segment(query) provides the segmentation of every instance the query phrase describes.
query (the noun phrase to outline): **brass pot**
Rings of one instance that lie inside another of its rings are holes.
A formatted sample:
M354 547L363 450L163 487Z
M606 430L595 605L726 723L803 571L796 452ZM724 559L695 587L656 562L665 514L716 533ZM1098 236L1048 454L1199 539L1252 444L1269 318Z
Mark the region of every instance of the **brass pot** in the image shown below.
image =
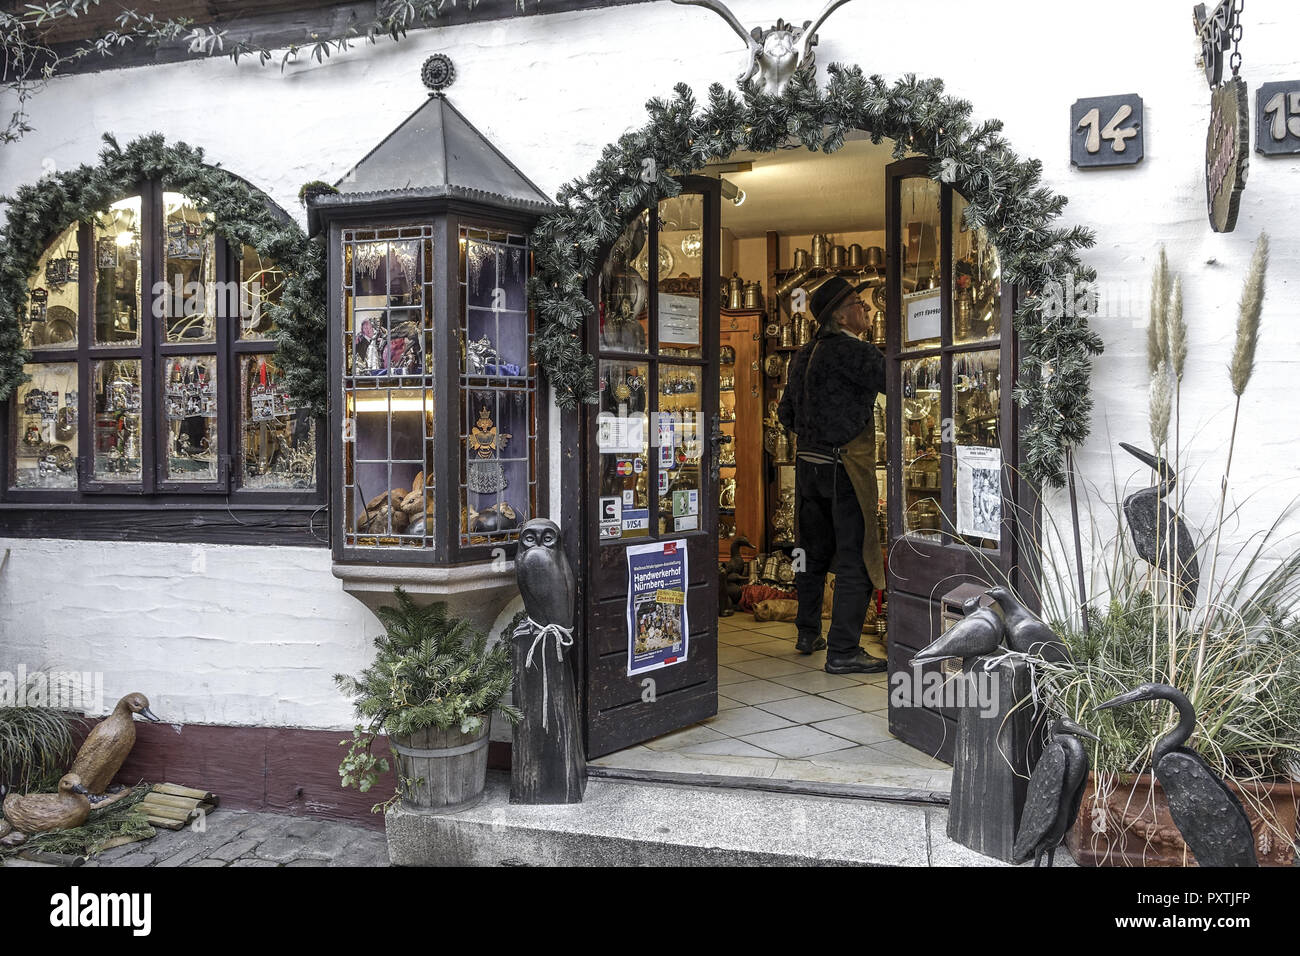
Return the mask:
M825 268L828 264L830 243L828 238L825 234L814 235L812 242L812 266L815 268Z
M744 283L737 273L734 273L728 283L729 296L728 301L728 308L736 310L743 308L744 294Z
M830 261L831 267L835 269L841 269L845 268L847 261L847 254L844 245L834 245L831 250Z
M809 252L805 249L795 249L793 267L796 270L802 270L808 268L809 264Z
M864 265L863 248L859 243L854 243L849 246L847 251L848 259L848 266L851 268L860 268Z
M873 246L866 250L866 267L874 269L880 269L884 267L884 253L882 248Z
M763 296L760 282L757 280L751 283L747 283L744 288L744 307L747 309L761 309L763 306Z

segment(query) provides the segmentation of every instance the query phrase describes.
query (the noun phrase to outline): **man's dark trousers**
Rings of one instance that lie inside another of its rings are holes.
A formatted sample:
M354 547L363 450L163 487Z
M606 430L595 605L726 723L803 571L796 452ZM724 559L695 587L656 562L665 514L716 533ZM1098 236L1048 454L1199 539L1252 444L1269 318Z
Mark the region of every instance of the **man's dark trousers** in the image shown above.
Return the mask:
M798 609L796 621L799 637L810 642L821 634L821 615L826 574L832 569L836 575L831 624L827 637L828 658L841 658L854 654L860 646L861 630L874 591L862 555L865 527L863 514L846 469L838 463L819 464L800 459L796 461L796 487L799 529L799 545L805 552L806 570L796 574Z

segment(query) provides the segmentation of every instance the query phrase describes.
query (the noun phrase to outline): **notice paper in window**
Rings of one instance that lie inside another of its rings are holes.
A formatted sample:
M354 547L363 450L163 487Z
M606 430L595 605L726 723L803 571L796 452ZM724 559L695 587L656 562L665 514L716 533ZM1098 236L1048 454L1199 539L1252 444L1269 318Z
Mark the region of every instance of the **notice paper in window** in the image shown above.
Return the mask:
M1001 490L1001 453L998 447L956 445L956 492L957 530L959 534L1000 541L1002 495Z

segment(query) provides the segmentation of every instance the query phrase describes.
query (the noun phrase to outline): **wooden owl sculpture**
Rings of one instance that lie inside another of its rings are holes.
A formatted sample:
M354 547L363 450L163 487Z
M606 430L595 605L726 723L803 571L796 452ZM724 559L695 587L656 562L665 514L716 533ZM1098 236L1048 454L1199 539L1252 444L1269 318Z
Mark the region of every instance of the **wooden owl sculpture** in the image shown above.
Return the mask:
M564 550L559 527L549 519L535 518L525 523L521 530L515 564L518 584L527 614L539 625L555 624L568 628L573 627L576 596L576 576Z

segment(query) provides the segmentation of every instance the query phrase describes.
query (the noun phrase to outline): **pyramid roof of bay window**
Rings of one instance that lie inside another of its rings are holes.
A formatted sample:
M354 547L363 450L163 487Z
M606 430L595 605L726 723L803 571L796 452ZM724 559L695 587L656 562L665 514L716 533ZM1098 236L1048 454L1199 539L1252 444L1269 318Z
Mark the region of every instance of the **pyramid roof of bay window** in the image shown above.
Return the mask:
M314 233L319 212L336 212L389 204L396 200L455 199L536 215L554 208L554 202L475 128L440 92L431 93L426 102L378 144L335 185L339 193L314 195L309 208Z

